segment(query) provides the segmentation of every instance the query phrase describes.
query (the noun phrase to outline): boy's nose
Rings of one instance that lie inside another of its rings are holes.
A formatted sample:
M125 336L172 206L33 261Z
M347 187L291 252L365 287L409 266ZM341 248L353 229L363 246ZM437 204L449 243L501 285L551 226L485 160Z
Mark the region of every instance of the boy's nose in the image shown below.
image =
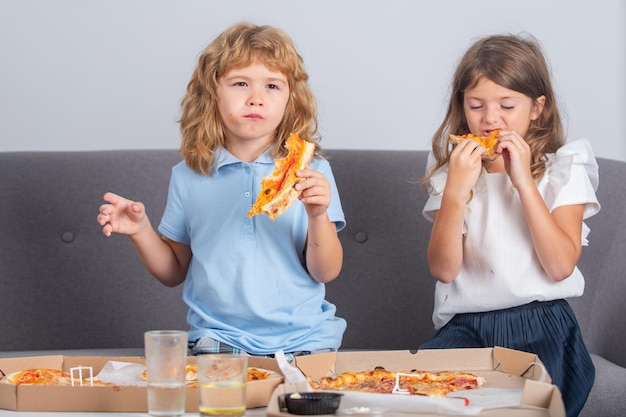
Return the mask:
M253 92L250 97L248 101L248 104L251 106L263 106L263 100L260 93L256 92Z

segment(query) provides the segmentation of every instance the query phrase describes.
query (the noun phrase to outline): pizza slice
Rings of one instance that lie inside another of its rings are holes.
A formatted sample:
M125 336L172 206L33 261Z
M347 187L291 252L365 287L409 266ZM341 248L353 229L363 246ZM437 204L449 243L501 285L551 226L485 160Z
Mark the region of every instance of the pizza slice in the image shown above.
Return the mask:
M267 379L278 374L259 368L248 367L247 372L247 382L251 381L262 380ZM198 379L197 364L186 364L185 379L186 385L193 387L197 385ZM144 370L141 375L142 380L147 380L147 370Z
M463 135L449 135L449 144L455 145L459 143L465 139L471 139L477 142L486 149L482 156L482 160L488 160L493 161L501 155L495 151L498 144L498 135L501 130L495 130L490 132L489 136L477 136L470 133Z
M382 369L377 368L372 370L355 372L345 372L338 375L326 377L316 380L309 379L310 386L315 390L357 391L360 392L383 393L391 393L395 385L396 373Z
M248 213L248 217L252 217L255 215L265 213L273 220L287 210L290 206L300 195L300 192L293 187L301 180L294 174L298 171L308 168L315 151L315 144L301 139L296 133L292 133L286 142L286 147L288 151L287 156L275 160L276 165L273 173L263 178L261 185L261 190L254 204Z
M405 380L406 388L410 394L440 397L446 397L447 393L479 388L485 381L485 379L470 373L450 371L434 372L426 372L412 371L409 377Z
M271 376L270 372L259 368L249 367L247 369L247 381L261 380L269 378ZM186 380L187 384L197 383L198 379L198 372L196 364L190 364L186 366Z
M197 373L197 365L193 364L188 364L185 368L185 384L193 386L197 383L198 378ZM142 380L147 381L147 376L148 372L146 368L140 375Z
M249 367L247 371L247 381L252 381L268 379L272 374L269 372L265 370L259 368Z

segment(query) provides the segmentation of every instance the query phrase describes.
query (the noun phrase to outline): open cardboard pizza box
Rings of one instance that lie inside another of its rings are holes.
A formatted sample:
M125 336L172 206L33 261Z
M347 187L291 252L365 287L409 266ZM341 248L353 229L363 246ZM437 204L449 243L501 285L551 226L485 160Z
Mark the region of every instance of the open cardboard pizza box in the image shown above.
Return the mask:
M18 411L83 411L106 412L147 412L147 390L145 386L117 386L113 387L103 386L54 386L12 385L0 382L0 408ZM98 374L108 362L145 364L143 357L110 357L50 355L46 356L7 358L0 359L0 375L32 368L48 368L68 371L75 366L92 367L94 376ZM266 380L252 381L247 384L247 408L254 408L266 406L274 388L283 381L282 377L274 377ZM275 360L271 359L250 357L249 366L280 372ZM186 412L198 413L197 387L188 387L186 393ZM195 363L195 357L188 357L188 363Z
M388 370L398 370L417 369L425 371L462 371L474 373L487 379L481 388L463 392L463 400L469 399L468 403L457 398L436 398L411 395L389 394L344 393L337 415L351 416L400 414L426 416L453 415L464 415L526 417L565 417L565 410L559 389L554 385L538 357L534 354L497 347L480 349L423 350L416 353L408 351L366 351L344 352L298 357L293 364L304 374L314 379L349 371L364 371L381 366ZM275 388L267 408L267 416L272 417L294 417L281 406L281 396L294 392L308 391L308 384L304 382L291 382L284 371L286 381Z

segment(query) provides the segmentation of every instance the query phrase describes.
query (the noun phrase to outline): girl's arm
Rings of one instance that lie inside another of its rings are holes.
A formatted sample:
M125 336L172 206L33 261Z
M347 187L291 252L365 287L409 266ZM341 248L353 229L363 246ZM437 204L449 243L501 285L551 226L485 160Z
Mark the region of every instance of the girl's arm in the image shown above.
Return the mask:
M112 193L105 193L104 200L108 203L101 205L97 221L103 228L103 233L109 237L113 232L128 235L136 249L142 261L151 274L155 276L164 285L172 287L178 285L184 281L191 257L191 250L189 246L171 240L164 237L160 238L153 228L142 203L129 200Z
M503 150L504 166L513 184L517 189L529 228L535 251L543 268L551 279L555 281L560 281L571 275L580 257L582 244L581 239L584 205L578 205L560 206L550 212L539 192L530 172L530 149L525 140L515 132L501 132L499 146Z
M305 206L308 217L308 227L305 248L305 255L307 268L311 276L318 282L326 283L335 279L341 271L343 260L343 249L338 237L335 224L328 219L327 210L330 203L331 195L330 183L323 174L315 170L307 169L296 174L303 179L296 185L296 189L301 190L300 199Z
M435 214L427 254L431 274L438 280L445 283L452 282L459 273L463 259L463 244L462 227L465 208L470 196L471 191L482 171L482 164L481 155L485 149L476 142L468 138L460 143L453 151L450 156L447 179L443 192L441 207Z
M430 269L431 275L441 282L448 283L453 281L459 273L463 261L462 233L463 212L465 208L465 202L451 201L453 199L443 199L441 209L435 212L433 224L427 252L427 256Z
M543 268L551 279L555 281L563 280L571 275L580 257L582 245L581 236L583 217L583 204L556 207L551 214L534 183L527 187L517 187L529 227L534 249Z

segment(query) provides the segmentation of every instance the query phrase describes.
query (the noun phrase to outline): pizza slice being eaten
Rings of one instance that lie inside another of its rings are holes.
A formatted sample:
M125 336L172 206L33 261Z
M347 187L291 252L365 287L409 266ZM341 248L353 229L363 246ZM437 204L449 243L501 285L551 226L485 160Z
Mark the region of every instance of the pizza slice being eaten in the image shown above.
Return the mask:
M459 143L465 139L471 139L477 142L486 149L482 156L482 160L488 160L493 161L501 155L495 151L498 144L498 135L501 130L495 130L490 132L488 136L480 136L474 135L470 133L463 135L449 135L449 144L455 145Z
M261 184L261 190L254 204L248 213L248 217L264 213L272 220L284 213L299 196L300 192L293 187L302 179L296 176L296 172L308 168L315 151L315 144L301 139L296 133L292 133L285 143L288 150L287 156L275 160L275 168L273 173L263 178Z

